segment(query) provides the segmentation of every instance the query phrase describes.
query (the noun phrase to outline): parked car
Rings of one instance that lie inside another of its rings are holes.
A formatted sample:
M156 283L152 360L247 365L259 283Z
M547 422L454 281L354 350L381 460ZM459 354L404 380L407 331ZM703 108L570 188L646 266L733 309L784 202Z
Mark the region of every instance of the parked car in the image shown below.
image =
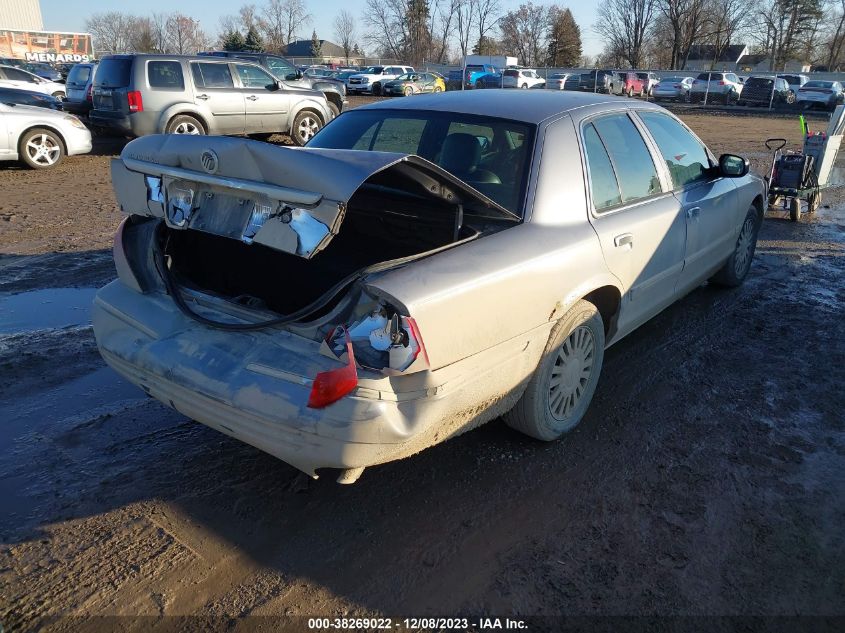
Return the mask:
M88 117L93 125L131 136L166 133L177 134L254 135L265 139L275 133L289 134L296 144L303 145L324 125L333 118L324 94L318 91L288 87L256 63L239 59L141 54L107 56L100 61L93 83L93 107Z
M46 63L26 63L21 66L23 69L51 82L59 83L64 82L60 71Z
M50 95L39 92L12 88L0 87L0 103L11 104L35 106L55 110L63 110L63 103L58 99Z
M494 65L490 64L468 64L464 67L456 70L449 71L447 85L450 90L471 89L502 87L502 75L501 70Z
M645 91L649 96L653 96L653 91L654 89L660 81L659 77L655 73L651 72L638 72L637 75L639 79L643 82L645 87Z
M335 70L325 67L310 67L304 71L303 75L307 77L320 79L321 78L332 78L334 74Z
M84 124L75 116L49 108L0 102L0 160L11 161L21 161L32 169L52 168L60 164L66 155L76 155L90 152L92 147L91 134Z
M809 81L809 77L801 74L778 74L777 77L784 79L788 82L790 89L797 95L798 90Z
M776 106L795 103L795 95L785 79L768 76L751 76L745 81L740 97L737 102L738 105L759 106L767 106L771 105Z
M646 85L636 72L628 71L620 71L613 74L611 79L610 90L610 94L625 95L632 97L636 94L642 97L646 95Z
M659 83L653 88L652 95L655 100L672 100L680 102L688 102L690 98L690 94L693 78L688 76L680 76L676 77L670 77L661 79Z
M507 88L515 88L526 89L538 86L543 86L545 83L545 79L539 76L534 69L523 68L515 69L514 68L503 70L502 87Z
M580 89L583 91L598 93L611 93L611 86L615 72L611 70L597 70L595 69L587 73L580 74Z
M77 114L87 115L91 109L93 104L93 83L96 73L97 63L78 63L72 68L68 74L66 82L66 87L67 93L65 102L67 111Z
M258 64L267 70L276 78L284 83L285 87L304 89L318 90L324 94L334 117L341 113L348 104L346 97L347 92L345 82L332 77L311 77L307 76L284 57L268 53L261 53L238 51L213 51L200 53L201 56L227 57L247 60Z
M437 93L445 91L445 84L442 79L431 73L406 73L391 81L387 82L383 85L382 92L385 96L410 96L415 94L430 93Z
M387 82L397 78L401 75L414 72L414 68L409 66L371 66L362 72L351 76L348 81L347 89L351 93L368 93L376 95L381 94L382 86Z
M743 90L743 86L736 74L725 72L704 72L699 74L693 82L690 94L690 102L697 103L707 100L707 103L720 102L727 104L736 103Z
M576 89L580 88L580 76L570 73L553 73L548 78L544 88L557 90Z
M19 67L3 65L0 68L0 87L5 87L16 88L41 92L59 98L63 98L66 93L65 86L42 78Z
M828 109L833 110L838 105L842 104L844 99L843 92L843 85L837 81L812 80L803 84L796 96L796 102L801 106L806 108L817 106L822 106Z
M497 90L452 92L370 104L345 113L299 150L233 139L160 136L130 142L112 168L118 205L127 216L117 232L114 252L118 279L98 291L91 314L98 347L107 363L146 392L189 417L257 447L312 475L320 468L344 468L339 481L354 482L364 467L405 457L502 415L510 426L540 440L554 440L581 422L598 383L605 350L706 280L738 287L748 274L763 213L766 187L739 155L715 157L681 121L656 104L587 94ZM216 158L213 176L199 166L205 156Z

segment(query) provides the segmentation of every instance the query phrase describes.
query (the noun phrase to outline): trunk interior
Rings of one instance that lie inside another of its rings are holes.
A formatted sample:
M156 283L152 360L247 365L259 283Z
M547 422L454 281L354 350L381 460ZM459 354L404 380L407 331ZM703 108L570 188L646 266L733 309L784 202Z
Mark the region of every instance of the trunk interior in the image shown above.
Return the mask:
M419 193L408 187L399 187L395 174L390 184L376 176L362 186L350 200L340 230L325 249L309 260L258 244L251 244L194 230L163 229L161 243L171 259L171 269L177 282L227 297L243 305L262 305L280 314L289 314L313 302L350 274L370 265L418 254L487 232L489 228L476 228L465 222L461 205ZM499 222L501 228L510 224Z

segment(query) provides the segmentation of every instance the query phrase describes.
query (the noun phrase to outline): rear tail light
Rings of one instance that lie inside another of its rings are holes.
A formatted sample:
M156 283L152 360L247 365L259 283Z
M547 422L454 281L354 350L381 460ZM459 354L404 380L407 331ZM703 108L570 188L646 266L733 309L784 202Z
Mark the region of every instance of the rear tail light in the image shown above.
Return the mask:
M92 84L89 84L87 89L86 92L86 99L89 103L93 101L92 92Z
M313 382L307 406L311 408L323 408L341 399L356 388L358 381L356 364L351 339L346 327L340 326L345 339L345 345L348 358L345 366L328 371L318 373Z
M127 97L129 109L130 112L143 112L143 103L142 96L140 91L131 91L127 93Z
M724 81L720 81L719 80L718 85L722 86L726 85L726 82Z

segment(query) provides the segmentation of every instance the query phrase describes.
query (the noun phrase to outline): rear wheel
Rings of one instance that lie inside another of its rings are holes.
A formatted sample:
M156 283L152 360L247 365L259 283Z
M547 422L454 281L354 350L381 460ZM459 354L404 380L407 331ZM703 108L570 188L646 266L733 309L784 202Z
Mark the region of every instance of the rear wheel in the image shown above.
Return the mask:
M748 212L741 228L734 251L728 259L721 270L714 275L712 281L718 284L730 287L735 287L742 284L750 269L756 247L757 236L761 220L761 214L753 204Z
M166 129L166 133L173 134L204 135L207 133L200 122L194 117L187 115L178 115L169 122Z
M65 93L61 91L57 91L53 93L52 92L52 96L56 98L61 100L62 99L65 97Z
M298 113L295 118L290 133L292 139L296 145L303 146L320 130L323 124L321 120L317 114L310 110L303 110Z
M375 96L380 96L382 92L382 87L380 83L381 82L377 82L372 85L372 94Z
M403 91L405 96L409 96L413 95L413 88L409 86L406 86Z
M521 89L527 89L528 87L529 86L525 83L524 83L521 85Z
M630 98L634 97L633 96L633 88L631 87L629 87L627 91L627 96Z
M539 440L550 441L558 438L575 427L582 419L595 392L602 366L605 342L604 324L596 306L589 302L582 300L576 303L553 328L541 360L522 396L513 409L504 416L506 423L513 428Z
M41 169L54 167L61 163L65 154L64 146L60 137L54 132L47 129L36 128L26 132L20 139L19 148L19 156L26 165L34 169Z
M435 85L433 92L438 93L442 92L442 88L438 85L436 87Z

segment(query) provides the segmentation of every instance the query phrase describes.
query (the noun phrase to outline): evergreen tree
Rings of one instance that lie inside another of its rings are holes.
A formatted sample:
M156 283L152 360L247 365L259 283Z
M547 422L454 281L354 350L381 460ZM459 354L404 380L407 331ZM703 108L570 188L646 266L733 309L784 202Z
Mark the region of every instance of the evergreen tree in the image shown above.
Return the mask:
M256 26L250 26L242 50L253 52L262 52L264 49L264 44L262 39L255 27Z
M582 52L582 44L580 30L569 8L561 9L553 6L550 17L549 41L547 65L554 67L574 67L578 66Z
M321 42L318 38L315 29L312 33L311 44L311 56L315 58L322 58L322 53Z
M239 31L235 30L226 34L222 41L222 49L228 51L243 51L245 48L245 41L243 36Z

